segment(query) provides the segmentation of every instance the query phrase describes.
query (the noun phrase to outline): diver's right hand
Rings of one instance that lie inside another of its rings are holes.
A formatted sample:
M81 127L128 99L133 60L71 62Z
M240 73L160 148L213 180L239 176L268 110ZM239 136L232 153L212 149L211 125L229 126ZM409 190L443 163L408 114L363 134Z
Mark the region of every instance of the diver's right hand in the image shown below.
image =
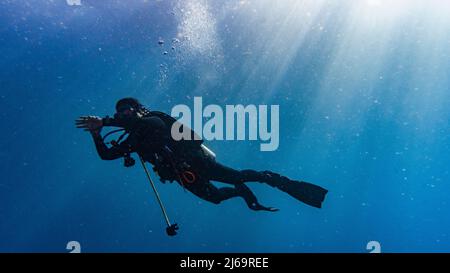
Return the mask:
M103 126L103 123L102 118L95 116L82 116L75 120L76 126L78 128L80 128L86 130L84 131L89 131L92 133L99 133Z

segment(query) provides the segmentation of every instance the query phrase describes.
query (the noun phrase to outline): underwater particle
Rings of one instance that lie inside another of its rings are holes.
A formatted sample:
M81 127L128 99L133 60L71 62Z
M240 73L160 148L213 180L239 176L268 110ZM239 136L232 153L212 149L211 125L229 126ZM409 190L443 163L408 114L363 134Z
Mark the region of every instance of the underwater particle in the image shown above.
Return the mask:
M164 40L161 38L159 38L158 43L160 46L164 45Z
M100 51L101 53L102 49L101 46L100 48L99 46L98 51Z
M167 65L162 63L161 65L160 63L159 76L159 81L158 79L159 85L160 87L164 86L168 78L169 72Z

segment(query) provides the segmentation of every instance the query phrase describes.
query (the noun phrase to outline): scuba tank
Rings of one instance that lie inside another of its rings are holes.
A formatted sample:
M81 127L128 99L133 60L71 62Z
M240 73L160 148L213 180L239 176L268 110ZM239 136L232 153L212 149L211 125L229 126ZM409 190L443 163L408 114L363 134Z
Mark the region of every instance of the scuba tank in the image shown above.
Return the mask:
M206 157L211 160L215 161L216 157L216 154L205 145L202 143L200 146L205 156Z
M175 140L171 138L169 144L170 148L176 152L187 153L198 150L203 142L203 140L190 128L183 124L183 130L189 131L190 139L186 140L187 139ZM150 111L146 110L144 114L145 117L153 117L151 116L157 117L163 121L166 126L170 130L175 123L180 123L175 118L163 112L157 111Z

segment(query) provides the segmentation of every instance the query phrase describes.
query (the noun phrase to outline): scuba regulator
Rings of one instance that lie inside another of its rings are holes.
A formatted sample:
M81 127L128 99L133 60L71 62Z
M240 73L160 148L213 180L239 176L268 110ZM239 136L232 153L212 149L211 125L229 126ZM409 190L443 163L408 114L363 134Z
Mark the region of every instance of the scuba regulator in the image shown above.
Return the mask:
M115 147L117 147L120 145L120 141L129 133L124 129L118 129L107 133L102 139L105 144L109 144ZM131 167L135 165L136 161L131 157L130 153L124 153L123 157L124 159L124 166L127 167ZM123 134L119 136L120 137L116 140L112 140L109 142L105 142L108 136L119 132L123 132Z

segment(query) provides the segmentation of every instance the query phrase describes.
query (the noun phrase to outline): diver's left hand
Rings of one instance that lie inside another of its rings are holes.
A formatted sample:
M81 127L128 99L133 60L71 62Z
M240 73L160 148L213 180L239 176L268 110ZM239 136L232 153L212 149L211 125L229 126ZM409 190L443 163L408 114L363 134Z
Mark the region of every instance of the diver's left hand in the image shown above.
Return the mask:
M75 121L77 129L78 128L80 128L86 130L84 131L89 131L92 133L99 133L101 129L103 126L103 122L101 118L96 116L81 116Z

